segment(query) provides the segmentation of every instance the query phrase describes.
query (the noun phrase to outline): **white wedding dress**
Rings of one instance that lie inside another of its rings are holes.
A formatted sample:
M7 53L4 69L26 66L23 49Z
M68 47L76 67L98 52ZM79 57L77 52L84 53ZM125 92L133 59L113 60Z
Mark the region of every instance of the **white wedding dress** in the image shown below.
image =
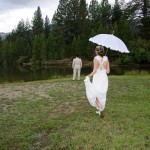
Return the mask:
M91 84L91 82L89 78L90 77L86 77L86 79L84 80L86 91L86 95L89 102L92 106L97 108L98 110L98 107L96 103L96 98L98 99L101 106L101 110L99 111L103 111L105 108L106 100L106 96L108 88L108 79L106 71L103 66L104 62L108 61L108 58L106 56L100 57L101 56L96 56L95 58L99 63L100 64L99 67L96 72L93 76L93 80Z

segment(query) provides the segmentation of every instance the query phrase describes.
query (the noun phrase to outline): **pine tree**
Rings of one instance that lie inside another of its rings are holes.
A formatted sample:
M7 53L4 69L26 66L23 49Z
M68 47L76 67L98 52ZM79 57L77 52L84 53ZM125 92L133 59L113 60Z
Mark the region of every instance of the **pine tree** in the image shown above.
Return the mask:
M87 27L88 27L88 23L87 19L88 15L87 7L86 0L80 0L79 8L78 19L78 24L79 28L78 26L79 34L79 35L83 33L84 33L88 32Z
M15 60L15 44L13 42L9 42L9 46L8 50L9 50L8 56L9 60L9 64L13 64L14 60L16 64L17 60L16 58Z
M112 17L112 24L114 24L114 23L119 21L121 19L122 13L121 6L118 1L119 0L116 0L115 3L115 4L112 11L113 12Z
M31 51L32 35L31 28L30 24L28 20L26 20L26 22L23 20L19 21L19 22L15 31L14 30L14 34L15 38L12 41L15 43L16 47L16 51L15 53L17 57L23 56L27 56L27 58L29 54L30 55L29 58L31 55Z
M104 29L102 24L101 21L96 31L97 33L101 34L105 33L105 29Z
M50 22L48 16L46 15L44 26L44 30L46 39L48 38L50 31Z
M67 14L68 0L60 0L59 3L57 10L53 18L53 23L56 22L54 23L60 26L63 27L63 25L65 25L66 18Z
M145 39L149 40L150 38L150 26L149 28L150 20L150 7L149 0L131 0L128 4L127 2L127 6L124 12L125 12L125 15L127 19L131 21L132 27L132 31L136 32L137 35L138 33L138 37L140 36Z
M67 13L68 9L68 1L66 0L60 0L59 3L57 10L54 15L52 19L52 27L53 35L55 36L55 40L58 41L59 35L61 33L64 39L65 43L69 44L68 43L68 28L66 27L66 23L68 12Z
M45 34L41 34L40 37L40 39L41 43L40 41L41 45L41 59L42 61L46 61L47 60L47 56L46 45L46 41Z
M87 48L86 55L89 60L92 60L94 56L94 53L95 45L97 45L89 41L88 44ZM90 34L90 37L92 37L96 35L97 33L101 33L102 32L97 32L96 30L96 33L93 29Z
M70 45L73 39L74 35L78 36L78 30L79 32L77 19L79 8L79 0L69 0L71 1L65 0L60 0L59 3L57 10L54 15L52 21L52 31L54 28L55 32L57 29L58 33L61 32L63 33L64 39L66 45Z
M62 50L65 48L65 44L64 39L63 32L60 32L58 36L57 34L56 44L55 49L55 59L61 59L62 56L61 55Z
M35 61L41 61L41 54L42 44L41 40L42 42L41 38L41 35L36 35L34 36L33 45L32 56L32 60Z
M4 42L3 40L2 48L2 52L1 53L2 57L3 65L7 65L5 66L9 65L9 43L6 39Z
M35 10L34 16L32 20L32 27L33 33L34 35L38 35L42 33L43 33L44 28L43 27L43 22L41 10L39 6L38 7L36 11Z
M81 45L80 46L81 42L80 36L79 35L76 39L75 35L71 45L71 54L72 56L76 56L77 54L80 55L81 53L81 47L80 49Z
M67 43L66 41L67 44L71 44L72 40L73 40L74 36L78 36L79 32L77 31L79 31L78 24L78 20L77 22L79 10L79 0L70 0L68 3L68 7L66 8L68 8L67 12L67 16L65 25L66 27L64 36L68 38L66 38Z
M148 40L150 40L150 2L147 0L142 0L144 1L143 4L143 8L142 6L143 10L142 8L143 19L142 17L141 21L143 25L143 27L141 31L142 33L142 37Z
M55 45L56 45L54 37L52 33L50 33L47 41L47 50L48 56L48 60L54 60L55 56Z
M25 55L29 58L31 58L32 52L32 42L33 36L30 23L28 19L27 19L25 23L25 44L26 42L25 51Z
M21 21L20 20L18 24L15 32L16 32L18 36L24 36L25 32L25 23L23 19Z
M108 0L102 0L100 6L100 11L99 9L100 13L101 18L100 16L102 24L103 28L104 28L108 27L110 23L110 19L112 10L111 11L111 6L108 2Z
M83 55L86 53L87 43L88 43L88 39L90 32L89 28L88 13L87 7L86 0L80 0L79 10L78 19L78 28L79 34L78 34L80 37L80 54Z
M2 37L0 35L0 65L2 62Z
M90 3L88 11L89 12L88 17L89 15L88 19L89 18L91 28L93 29L97 29L101 20L100 20L99 5L98 1L96 0L92 0Z

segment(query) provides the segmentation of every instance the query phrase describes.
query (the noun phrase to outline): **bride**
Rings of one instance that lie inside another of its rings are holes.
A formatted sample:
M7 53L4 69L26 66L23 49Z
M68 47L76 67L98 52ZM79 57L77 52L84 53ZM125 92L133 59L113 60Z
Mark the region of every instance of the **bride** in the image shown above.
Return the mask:
M93 70L88 76L87 75L85 81L84 79L86 90L86 94L89 101L92 106L96 107L96 108L98 111L95 112L98 113L103 119L104 115L104 110L106 102L106 96L108 88L108 79L107 75L110 71L109 61L108 60L107 56L104 56L104 48L101 46L97 46L95 50L96 56L95 56L93 61L94 65ZM90 80L90 77L92 77L93 75L93 80L91 84Z

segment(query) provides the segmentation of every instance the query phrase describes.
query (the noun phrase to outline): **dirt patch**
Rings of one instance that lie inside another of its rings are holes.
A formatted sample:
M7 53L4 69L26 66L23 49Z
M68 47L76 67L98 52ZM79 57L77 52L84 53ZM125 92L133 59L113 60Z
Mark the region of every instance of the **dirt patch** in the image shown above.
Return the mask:
M37 84L30 84L26 83L28 84L18 85L6 85L0 86L0 99L1 101L7 99L7 100L11 100L23 98L29 99L31 100L44 98L50 98L49 94L48 96L48 92L51 88L52 90L52 86L48 84L41 84L43 85Z

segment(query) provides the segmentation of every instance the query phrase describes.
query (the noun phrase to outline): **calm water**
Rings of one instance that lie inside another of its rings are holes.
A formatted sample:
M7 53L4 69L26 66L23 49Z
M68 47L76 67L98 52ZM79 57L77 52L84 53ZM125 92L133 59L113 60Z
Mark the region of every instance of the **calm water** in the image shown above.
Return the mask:
M11 68L13 67L8 68L4 68L0 67L0 83L7 82L25 81L23 82L29 81L42 80L56 78L66 77L70 77L71 79L72 73L72 68L56 67L38 68L40 67L21 67ZM150 74L150 66L137 66L133 67L129 66L113 66L112 68L111 66L111 71L110 75L116 75L133 74ZM84 76L88 74L92 71L92 68L90 67L85 67L87 68L82 68L82 70L81 75Z

